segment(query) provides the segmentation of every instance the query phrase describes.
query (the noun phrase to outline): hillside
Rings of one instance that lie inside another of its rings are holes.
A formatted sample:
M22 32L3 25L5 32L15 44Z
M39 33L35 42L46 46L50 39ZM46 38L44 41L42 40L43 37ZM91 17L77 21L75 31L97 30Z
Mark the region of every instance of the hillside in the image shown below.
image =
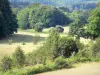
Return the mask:
M96 2L96 3L100 0L9 0L12 2L25 2L34 3L38 3L50 5L57 6L65 6L69 4L83 3L92 3Z

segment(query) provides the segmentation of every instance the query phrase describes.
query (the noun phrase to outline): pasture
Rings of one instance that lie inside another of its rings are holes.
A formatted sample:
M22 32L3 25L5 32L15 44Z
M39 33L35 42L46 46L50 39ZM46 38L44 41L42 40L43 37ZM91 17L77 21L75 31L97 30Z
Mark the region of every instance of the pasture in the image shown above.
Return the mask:
M40 43L44 38L45 40L45 38L41 36L42 37L36 38L35 37L36 34L34 34L26 32L18 32L18 33L11 36L12 37L5 38L1 40L0 41L0 57L7 55L8 55L12 54L15 50L17 46L19 46L23 49L21 50L24 50L25 53L30 52L34 50L40 46L42 44ZM34 44L34 43L37 38L39 41L37 44ZM9 40L12 40L12 44L10 46L9 44ZM23 45L23 41L25 44L26 45Z

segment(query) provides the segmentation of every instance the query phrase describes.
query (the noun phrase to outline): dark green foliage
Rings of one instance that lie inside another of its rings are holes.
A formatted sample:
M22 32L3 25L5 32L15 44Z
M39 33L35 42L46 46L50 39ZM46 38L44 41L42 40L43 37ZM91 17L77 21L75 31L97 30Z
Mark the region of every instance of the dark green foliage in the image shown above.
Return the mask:
M43 23L39 23L41 22L37 23L36 23L34 27L35 31L40 32L43 30Z
M58 56L62 56L61 55L65 57L70 57L73 52L77 53L78 52L78 48L76 42L71 38L66 37L62 37L61 39L60 37L59 44L58 48L56 52Z
M72 19L73 19L73 23L70 24L69 34L76 36L78 37L76 38L84 37L88 37L88 35L86 34L88 34L86 30L86 29L85 25L88 24L88 19L90 15L91 11L91 10L86 11L84 12L79 10L77 11L73 11L71 15Z
M1 67L0 67L2 70L3 71L7 71L11 69L12 67L12 61L10 57L3 57L1 61Z
M20 67L24 66L25 62L25 57L24 53L21 49L20 47L17 47L15 52L13 54L13 59L16 66Z
M14 33L15 32L17 32L17 26L18 28L17 24L17 21L14 14L12 13L8 0L0 0L0 38L7 36Z

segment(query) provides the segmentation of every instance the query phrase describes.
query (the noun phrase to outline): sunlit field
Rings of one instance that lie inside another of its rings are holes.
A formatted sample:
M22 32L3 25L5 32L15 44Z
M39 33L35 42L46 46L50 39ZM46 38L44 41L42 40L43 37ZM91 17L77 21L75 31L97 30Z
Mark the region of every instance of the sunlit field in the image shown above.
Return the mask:
M41 41L46 38L42 37L40 37L39 40L40 41L36 44L34 44L35 38L34 39L35 35L36 34L32 35L32 33L27 34L27 32L17 32L19 33L15 34L8 38L3 38L5 39L0 40L0 57L11 54L15 51L16 47L19 46L23 49L21 50L24 50L25 53L30 52L31 52L37 48L41 45ZM12 40L12 44L10 46L9 44L9 40ZM23 41L25 44L26 45L23 45Z

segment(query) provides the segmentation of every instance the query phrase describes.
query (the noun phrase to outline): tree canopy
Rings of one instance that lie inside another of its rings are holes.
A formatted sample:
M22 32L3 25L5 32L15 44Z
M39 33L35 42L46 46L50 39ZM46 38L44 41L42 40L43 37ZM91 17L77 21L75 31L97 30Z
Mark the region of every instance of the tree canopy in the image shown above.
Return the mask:
M88 22L89 20L89 24L87 26L87 31L91 36L92 37L94 38L100 36L100 7L97 8L92 11L92 14L90 18L89 16Z
M27 23L29 22L30 27L33 28L34 28L35 24L40 22L43 23L43 27L53 27L57 25L64 25L69 23L70 21L69 17L68 17L62 12L57 8L55 7L44 5L39 4L37 3L38 4L33 4L26 8L21 10L18 14L18 16L17 14L19 26L22 25L21 27L24 25L25 27ZM21 23L26 23L26 24L19 24Z
M17 32L17 26L18 28L17 21L14 14L12 12L10 7L9 2L8 0L0 0L0 38L7 36L15 32Z

